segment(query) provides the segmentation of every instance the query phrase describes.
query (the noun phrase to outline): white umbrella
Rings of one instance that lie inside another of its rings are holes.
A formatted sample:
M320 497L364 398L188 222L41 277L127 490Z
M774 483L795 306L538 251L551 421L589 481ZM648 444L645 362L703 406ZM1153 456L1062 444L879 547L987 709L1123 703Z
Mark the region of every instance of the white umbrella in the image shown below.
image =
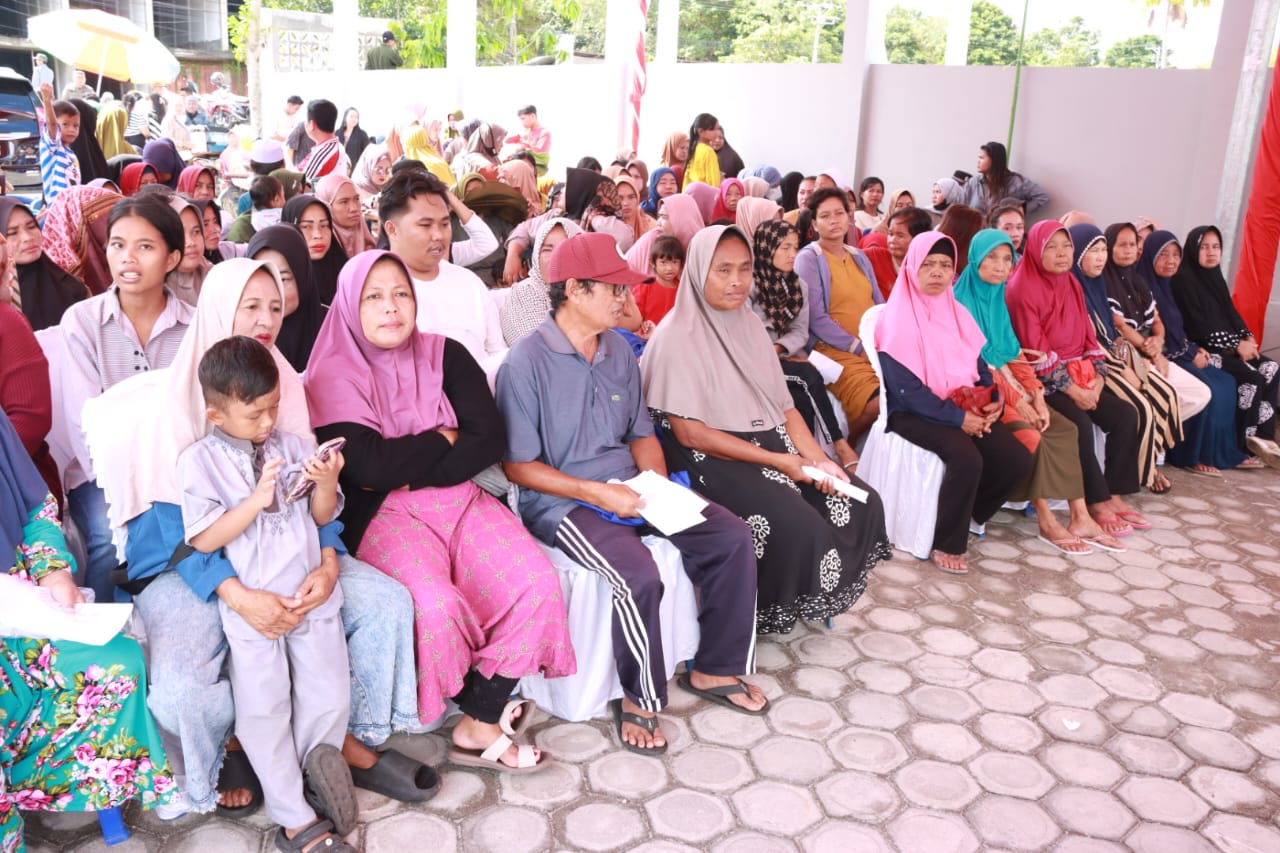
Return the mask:
M99 73L99 91L102 77L142 83L170 82L178 76L180 68L179 60L153 36L128 19L93 9L67 9L31 17L28 21L28 37L39 48L79 69Z

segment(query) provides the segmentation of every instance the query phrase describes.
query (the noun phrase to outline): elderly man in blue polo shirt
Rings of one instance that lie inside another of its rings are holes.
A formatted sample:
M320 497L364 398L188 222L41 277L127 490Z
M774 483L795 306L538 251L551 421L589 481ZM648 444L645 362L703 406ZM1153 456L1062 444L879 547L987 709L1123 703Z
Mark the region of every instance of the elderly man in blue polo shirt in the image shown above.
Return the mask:
M668 702L658 611L663 589L658 569L640 537L658 532L640 520L641 496L621 482L649 469L666 478L665 459L643 397L639 369L628 343L614 331L629 286L653 280L631 270L609 234L591 233L571 237L556 247L547 266L552 313L539 329L513 347L497 376L497 397L508 431L508 448L503 465L509 480L521 487L519 514L535 535L602 576L613 586L612 647L625 698L611 703L619 738L626 750L659 756L668 748L656 715ZM770 704L760 689L738 677L754 670L756 567L750 530L738 517L714 503L702 511L707 520L667 538L680 550L689 579L699 588L701 643L691 672L679 678L680 687L739 712L761 716Z

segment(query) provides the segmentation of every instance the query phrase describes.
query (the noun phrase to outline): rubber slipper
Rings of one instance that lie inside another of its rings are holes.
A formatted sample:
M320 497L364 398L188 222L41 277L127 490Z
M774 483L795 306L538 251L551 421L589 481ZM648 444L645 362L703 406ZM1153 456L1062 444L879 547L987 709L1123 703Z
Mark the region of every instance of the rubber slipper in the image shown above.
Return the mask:
M692 682L690 677L687 673L679 676L676 683L683 689L702 698L741 713L752 716L762 716L766 714L770 706L769 699L765 698L765 703L760 709L752 710L733 702L729 697L735 695L752 695L747 683L740 679L734 684L704 689L695 687Z
M939 562L936 556L944 553L936 550L931 553L930 559L938 569L948 574L963 575L968 574L968 569L967 565L960 567L948 567ZM944 555L947 556L957 556L955 555Z
M1152 530L1152 526L1139 512L1132 510L1115 513L1118 518L1127 523L1135 530Z
M217 787L218 792L227 792L235 790L249 790L251 794L250 802L244 806L234 807L217 805L215 811L220 816L231 818L244 818L256 813L262 806L264 797L260 782L247 757L242 749L227 750L218 778Z
M1094 520L1102 529L1107 534L1114 537L1124 537L1134 534L1134 528L1127 522L1123 520L1116 515L1112 515L1104 518L1095 518Z
M623 723L629 723L645 730L651 735L655 733L660 726L660 722L656 715L652 717L645 717L622 710L622 699L615 699L610 701L609 705L614 721L616 734L623 748L636 754L648 756L658 756L663 754L668 750L669 742L664 741L663 745L646 748L627 742L622 734Z
M331 821L337 834L344 837L356 829L358 813L350 769L340 750L330 744L322 744L310 750L304 762L304 795L308 803L323 817Z
M292 839L286 838L284 827L278 827L275 837L274 847L282 853L293 853L304 850L311 842L322 839L310 849L318 853L356 853L356 849L334 835L337 831L332 822L326 819L320 819L302 829Z
M448 753L448 760L455 765L480 768L512 775L526 775L539 772L551 764L548 753L544 752L535 759L533 746L521 743L517 748L517 765L513 767L501 761L501 757L514 742L505 733L501 735L485 749L473 749L452 745Z
M1100 537L1080 537L1082 541L1101 550L1116 553L1126 553L1128 549L1113 536L1105 535Z
M1236 470L1258 470L1267 468L1266 463L1256 456L1250 456L1243 461L1239 465L1235 466Z
M1080 537L1076 536L1072 536L1056 540L1052 540L1042 535L1038 535L1037 539L1053 548L1063 554L1070 556L1085 556L1093 553L1092 548L1088 548L1084 540ZM1086 550L1080 551L1072 551L1063 546L1077 544L1086 545Z
M397 801L419 803L430 799L440 790L440 777L434 769L395 750L388 750L381 753L378 761L369 769L350 767L351 782L357 787L381 794Z
M1210 466L1198 465L1188 467L1183 470L1195 475L1212 478L1223 478L1221 471Z

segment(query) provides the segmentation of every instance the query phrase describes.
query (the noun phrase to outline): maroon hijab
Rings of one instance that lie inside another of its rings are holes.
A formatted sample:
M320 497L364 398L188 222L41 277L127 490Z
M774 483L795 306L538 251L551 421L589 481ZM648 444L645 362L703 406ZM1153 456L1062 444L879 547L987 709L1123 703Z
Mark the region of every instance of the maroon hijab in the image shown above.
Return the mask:
M1042 256L1047 243L1058 232L1068 233L1066 227L1056 220L1046 220L1035 224L1027 233L1022 258L1010 278L1006 298L1012 322L1019 341L1026 347L1044 352L1049 360L1041 369L1050 369L1059 361L1071 361L1082 357L1101 358L1103 353L1099 346L1085 305L1081 287L1070 271L1051 275L1044 268Z

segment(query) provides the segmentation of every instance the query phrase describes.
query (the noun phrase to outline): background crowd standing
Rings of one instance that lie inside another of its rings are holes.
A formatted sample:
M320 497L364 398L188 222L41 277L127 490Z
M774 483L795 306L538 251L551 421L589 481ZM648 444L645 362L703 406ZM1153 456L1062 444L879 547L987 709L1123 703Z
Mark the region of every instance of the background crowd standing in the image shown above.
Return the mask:
M265 804L280 850L341 849L357 817L352 785L419 802L439 789L436 771L381 745L394 731L421 731L454 713L449 763L509 773L539 773L555 758L520 740L533 705L509 698L524 675L567 676L577 667L559 580L539 543L557 547L613 586L612 646L624 697L610 704L620 747L651 756L667 750L659 716L669 697L658 610L662 589L639 494L622 482L649 470L705 497L704 522L669 536L699 594L700 647L678 686L743 714L767 714L769 701L752 683L756 636L841 614L861 596L873 565L891 555L878 486L858 479L858 446L876 425L942 460L931 561L943 572L965 573L969 533L1010 500L1034 504L1041 539L1066 555L1125 550L1124 538L1151 527L1128 498L1172 489L1161 464L1207 476L1280 464L1275 437L1278 374L1234 309L1222 270L1223 234L1208 224L1180 238L1144 216L1100 229L1085 212L1034 222L1047 192L1010 168L1002 144L982 144L974 169L886 195L883 181L746 164L709 113L669 137L652 167L630 151L547 175L551 135L530 105L515 111L516 131L454 111L441 120L410 112L382 135L362 129L358 110L294 97L246 151L237 140L214 162L186 162L200 104L156 94L117 104L55 99L43 80L43 206L0 197L0 441L4 444L1 530L12 576L46 588L63 607L84 600L72 573L100 600L132 600L148 634L150 688L137 644L123 634L105 646L5 637L0 663L0 850L22 849L20 810L94 810L136 799L171 820L188 811L245 814ZM59 524L69 518L85 542L85 565L75 566Z

